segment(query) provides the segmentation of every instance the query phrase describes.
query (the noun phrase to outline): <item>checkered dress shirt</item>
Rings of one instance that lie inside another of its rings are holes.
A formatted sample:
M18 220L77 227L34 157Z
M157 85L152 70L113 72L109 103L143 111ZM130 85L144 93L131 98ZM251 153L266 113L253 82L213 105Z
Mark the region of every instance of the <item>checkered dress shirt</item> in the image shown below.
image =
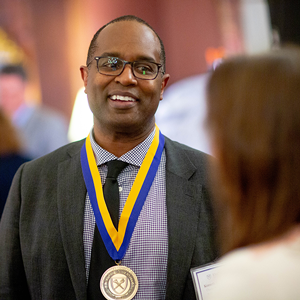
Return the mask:
M125 255L122 261L122 265L126 266L133 270L137 276L139 283L139 288L134 300L156 300L165 299L166 289L168 246L166 195L165 167L166 163L165 149L163 150L161 160L155 177L139 217L127 250ZM120 214L124 206L129 193L140 167L154 137L155 129L144 141L133 149L123 155L118 159L130 164L118 175L118 180L120 195ZM85 202L84 225L83 239L85 256L86 274L88 280L95 224L95 219L88 193L87 193ZM101 178L102 185L105 183L107 172L106 162L117 158L116 156L108 152L99 146L95 141L91 132L91 144L96 157L96 161Z

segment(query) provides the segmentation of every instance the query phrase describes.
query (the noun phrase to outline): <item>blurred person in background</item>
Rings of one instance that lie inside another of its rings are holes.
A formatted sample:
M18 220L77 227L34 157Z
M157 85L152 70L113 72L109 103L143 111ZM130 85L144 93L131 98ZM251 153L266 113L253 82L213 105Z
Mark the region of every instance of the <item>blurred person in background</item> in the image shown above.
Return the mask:
M219 235L222 251L226 256L219 260L220 268L210 299L225 300L266 299L279 300L300 299L300 167L300 50L294 46L259 56L234 58L226 61L215 70L208 84L207 123L211 139L211 147L216 160L212 165L212 180L219 188L215 196L220 231Z
M165 135L178 142L182 143L211 155L211 150L209 144L209 139L205 127L206 105L206 87L210 72L200 74L179 80L166 89L163 100L160 104L156 114L156 123Z
M0 220L1 218L4 207L8 194L13 177L19 166L23 163L30 160L21 154L21 144L16 130L8 117L4 113L0 108Z
M25 155L31 158L36 158L46 154L68 143L68 135L67 137L68 126L66 121L62 115L42 105L30 105L26 102L25 95L27 80L27 76L23 67L19 65L7 65L0 68L0 106L11 118L15 126L19 129L21 138L24 145L24 155Z

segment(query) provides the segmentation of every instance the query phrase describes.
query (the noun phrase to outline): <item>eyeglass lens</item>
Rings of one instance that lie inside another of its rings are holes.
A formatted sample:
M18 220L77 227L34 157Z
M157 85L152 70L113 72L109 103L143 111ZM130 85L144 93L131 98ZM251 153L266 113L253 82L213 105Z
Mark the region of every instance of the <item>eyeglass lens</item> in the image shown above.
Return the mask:
M98 69L99 73L106 75L114 75L116 76L121 74L126 63L122 60L116 57L100 57L98 60ZM159 68L158 67L155 63L150 62L146 61L136 61L132 63L131 63L134 76L141 79L153 79L157 76Z

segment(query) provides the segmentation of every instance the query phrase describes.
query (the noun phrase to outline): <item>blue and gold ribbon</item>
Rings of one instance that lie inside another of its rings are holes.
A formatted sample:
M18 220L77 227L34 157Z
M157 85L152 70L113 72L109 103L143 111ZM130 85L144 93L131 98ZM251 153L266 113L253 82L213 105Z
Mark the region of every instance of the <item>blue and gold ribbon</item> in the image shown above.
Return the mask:
M124 256L126 252L137 221L147 196L156 174L161 158L164 146L164 137L156 126L155 135L141 166L129 194L119 220L118 231L114 227L103 196L102 183L93 152L90 140L90 134L87 138L81 150L81 164L86 187L90 198L96 221L99 230L104 243L109 254L114 260L121 260Z

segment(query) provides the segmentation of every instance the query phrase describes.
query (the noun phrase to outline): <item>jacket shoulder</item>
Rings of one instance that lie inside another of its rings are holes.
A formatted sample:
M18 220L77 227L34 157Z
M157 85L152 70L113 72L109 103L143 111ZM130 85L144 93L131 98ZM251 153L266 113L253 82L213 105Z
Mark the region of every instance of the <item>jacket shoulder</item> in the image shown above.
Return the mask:
M181 157L183 156L189 158L189 160L196 164L196 165L201 164L207 164L207 161L212 158L212 156L199 150L198 150L186 145L172 140L167 137L165 137L165 147L167 156L172 157Z
M50 153L26 163L26 167L29 168L42 167L40 166L46 165L49 167L57 165L57 164L66 160L76 155L80 155L81 148L85 141L85 139L71 143L68 144L57 149Z

